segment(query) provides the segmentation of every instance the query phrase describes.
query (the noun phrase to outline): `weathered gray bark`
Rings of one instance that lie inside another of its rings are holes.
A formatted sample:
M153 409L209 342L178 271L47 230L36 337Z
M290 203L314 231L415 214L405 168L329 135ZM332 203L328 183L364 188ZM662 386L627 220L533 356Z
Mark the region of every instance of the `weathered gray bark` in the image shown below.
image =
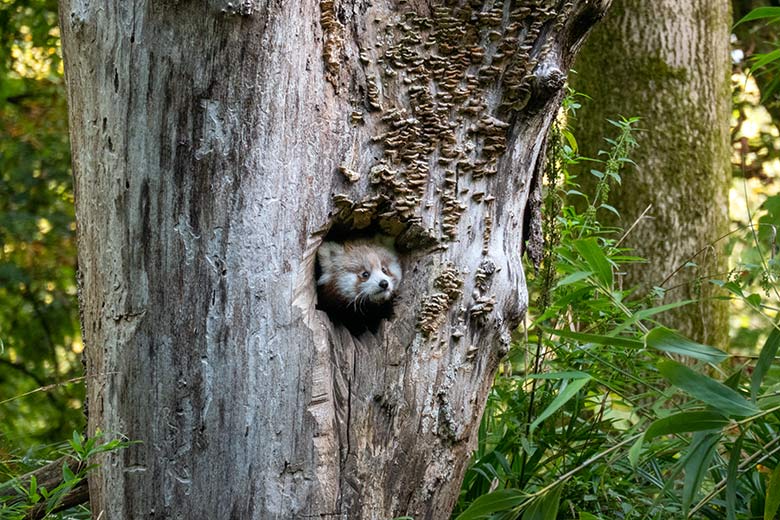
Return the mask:
M82 311L88 379L89 431L119 432L144 443L109 457L89 484L94 515L104 518L388 518L408 514L418 518L446 518L456 498L492 376L528 301L520 257L537 194L535 178L571 56L609 1L451 3L411 1L307 1L290 6L262 1L112 1L62 0L60 12L67 74L76 188ZM377 333L355 338L315 308L314 260L316 248L331 226L341 231L371 226L396 236L405 272L395 316Z
M710 277L723 279L728 268L723 241L715 243L728 229L728 185L730 177L729 117L730 113L730 61L729 52L730 8L728 0L695 0L681 3L673 0L618 0L589 40L574 66L578 73L571 78L574 87L592 97L577 114L575 131L584 153L592 157L607 145L602 139L612 131L606 120L622 116L640 116L639 148L631 153L638 166L625 176L623 186L612 191L609 202L621 212L621 225L627 230L651 204L649 215L633 229L625 242L649 263L628 268L627 285L639 284L645 291L660 285L669 290L665 301L701 298L698 304L669 312L662 321L699 340L725 346L728 332L727 302L711 300L717 289L705 280ZM666 278L691 259L698 267L683 268L671 278ZM605 211L604 221L611 222Z

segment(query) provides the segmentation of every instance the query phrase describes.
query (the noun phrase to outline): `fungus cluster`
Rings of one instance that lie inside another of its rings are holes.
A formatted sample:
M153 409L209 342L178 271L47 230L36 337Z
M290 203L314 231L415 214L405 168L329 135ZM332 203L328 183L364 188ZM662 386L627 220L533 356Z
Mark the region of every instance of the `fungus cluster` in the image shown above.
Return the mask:
M564 76L556 70L541 71L554 42L549 33L560 29L573 9L573 2L557 0L528 0L495 2L451 0L426 12L413 10L408 2L400 2L401 10L395 17L375 18L365 25L354 25L367 33L354 40L374 42L373 48L358 48L357 61L364 72L361 107L350 115L353 125L370 120L379 131L370 139L381 146L381 157L369 168L368 179L390 205L379 213L407 225L422 227L422 214L427 216L422 234L443 244L463 235L462 218L467 211L473 216L468 225L479 226L483 256L488 257L495 214L494 178L499 170L499 161L511 144L514 123L522 112L532 110L531 100L552 94L547 90L561 87ZM425 298L417 324L427 336L440 327L439 318L459 296L438 287L439 291ZM338 61L334 46L343 46L343 27L338 20L333 0L321 0L326 62L333 69ZM472 319L482 319L492 311L496 299L482 290L469 311ZM365 223L360 213L378 215L376 208L368 208L374 199L356 203L339 194L341 204L357 205L354 223ZM444 268L436 283L451 276L460 276L456 269ZM359 173L346 169L341 172L351 181L359 179Z
M434 286L438 291L426 296L422 305L422 309L418 318L418 327L427 338L440 328L449 306L461 296L463 282L459 272L452 263L447 263L434 281Z

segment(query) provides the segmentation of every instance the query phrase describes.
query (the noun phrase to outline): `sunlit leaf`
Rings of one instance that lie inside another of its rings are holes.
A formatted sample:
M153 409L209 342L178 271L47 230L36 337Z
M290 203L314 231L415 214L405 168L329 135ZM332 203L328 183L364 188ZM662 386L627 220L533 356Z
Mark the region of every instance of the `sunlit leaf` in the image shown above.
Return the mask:
M572 151L575 152L578 150L578 145L576 139L572 133L572 132L567 130L563 130L561 133L562 135L566 140L571 148Z
M643 320L648 319L655 315L696 302L698 300L683 300L641 310L636 312L627 320L619 325L612 333L619 333L633 325L637 322Z

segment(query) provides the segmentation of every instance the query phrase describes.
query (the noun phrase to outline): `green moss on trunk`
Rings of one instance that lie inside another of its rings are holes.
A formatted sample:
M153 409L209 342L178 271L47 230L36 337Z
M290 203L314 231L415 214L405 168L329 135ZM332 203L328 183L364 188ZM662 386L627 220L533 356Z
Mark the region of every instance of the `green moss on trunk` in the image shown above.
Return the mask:
M624 176L622 187L614 190L609 200L621 213L619 224L628 229L650 204L649 219L643 219L630 234L627 243L649 262L631 269L625 278L629 285L639 284L645 291L659 285L668 290L666 301L700 297L695 309L690 305L664 316L665 322L697 340L724 345L728 331L726 303L712 300L715 289L706 279L722 277L728 266L722 242L715 242L728 230L728 183L730 173L728 129L730 102L729 28L731 19L728 0L697 0L681 3L665 0L616 0L612 10L594 33L579 56L572 82L575 88L592 97L577 115L576 132L584 154L595 157L611 127L605 120L620 115L641 117L638 149L633 155L638 167ZM668 278L676 269L690 261L697 263ZM587 188L589 181L584 174L581 179ZM605 213L601 218L607 222L611 217Z

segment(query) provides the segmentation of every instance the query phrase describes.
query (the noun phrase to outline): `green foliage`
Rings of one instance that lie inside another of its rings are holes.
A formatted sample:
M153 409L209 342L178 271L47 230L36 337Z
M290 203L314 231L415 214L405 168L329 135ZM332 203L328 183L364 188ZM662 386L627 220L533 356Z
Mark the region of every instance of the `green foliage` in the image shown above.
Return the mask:
M76 297L75 262L75 232L66 107L60 59L56 1L27 1L7 0L0 3L0 453L32 450L26 456L35 457L38 447L63 438L82 425L83 386L78 379L82 371L79 354L81 346Z
M135 443L118 439L101 443L103 436L99 431L94 438L86 439L74 431L71 440L55 452L66 457L62 465L62 480L56 487L49 489L39 484L34 474L27 478L14 476L18 471L11 472L11 478L0 484L0 518L7 520L24 520L32 510L43 509L46 518L89 519L89 510L84 506L72 507L60 512L63 500L68 494L84 482L89 472L98 466L88 464L96 455L118 451Z
M756 511L773 515L778 484L763 475L780 464L777 442L780 372L774 364L780 333L768 308L762 307L747 277L716 282L763 313L770 335L755 362L738 360L722 350L687 339L656 321L659 313L696 302L682 301L657 306L653 295L641 295L623 285L623 266L643 261L620 247L625 231L602 226L599 215L615 211L608 203L610 183L622 182L622 167L629 165L636 119L614 120L616 135L596 160L577 156L576 140L565 127L554 128L549 143L543 228L549 250L535 276L529 276L529 289L535 297L529 312L530 326L514 346L492 390L479 432L479 443L465 477L455 516L458 520L481 518L599 518L603 519L758 518ZM753 278L777 282L769 262L759 260L749 267L741 266ZM599 179L593 195L583 194L575 182L582 171ZM564 105L570 118L578 103L572 95ZM741 374L753 370L749 382Z
M734 66L733 86L734 90L732 126L733 170L735 181L732 191L732 200L737 196L741 199L740 203L732 204L732 217L737 229L726 237L730 256L734 259L733 268L727 280L719 281L735 300L731 327L736 330L732 340L732 351L748 353L766 336L768 322L764 316L774 314L780 306L780 295L775 287L780 271L778 256L777 227L780 223L780 194L778 188L780 157L780 139L777 132L780 124L780 66L776 37L780 11L779 7L761 7L749 10L756 2L745 2L735 8L735 15L742 17L733 29L738 38Z
M771 76L771 81L764 87L763 98L765 100L777 93L780 89L780 49L774 49L765 53L758 53L752 56L751 61L751 69L757 74L767 74ZM775 24L780 22L780 7L760 7L754 9L738 21L736 25L759 20L769 24Z

